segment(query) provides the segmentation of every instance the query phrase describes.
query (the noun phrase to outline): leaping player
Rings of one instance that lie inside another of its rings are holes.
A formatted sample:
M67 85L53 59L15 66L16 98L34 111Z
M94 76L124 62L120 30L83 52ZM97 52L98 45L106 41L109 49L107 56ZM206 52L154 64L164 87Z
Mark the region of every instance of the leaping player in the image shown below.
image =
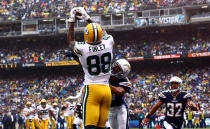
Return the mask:
M94 129L98 128L103 129L105 128L105 124L108 118L108 114L111 102L111 90L109 86L109 80L111 73L111 64L113 57L113 49L114 41L112 36L110 35L103 36L101 24L93 23L89 16L83 8L74 8L71 11L69 22L70 20L70 25L67 40L68 45L74 52L78 58L78 60L82 66L85 74L85 82L84 80L85 89L83 97L83 118L85 129ZM86 20L89 24L85 27L84 32L84 42L76 42L74 32L74 24L77 18Z

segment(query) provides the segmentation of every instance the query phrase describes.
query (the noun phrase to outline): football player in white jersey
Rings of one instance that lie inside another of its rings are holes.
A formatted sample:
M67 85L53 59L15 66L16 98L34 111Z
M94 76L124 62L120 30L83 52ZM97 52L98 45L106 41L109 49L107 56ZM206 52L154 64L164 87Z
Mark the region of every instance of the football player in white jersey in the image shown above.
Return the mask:
M67 129L73 129L72 122L73 124L74 117L74 113L75 103L74 105L73 101L68 102L67 100L61 110L64 112L65 120L67 125Z
M39 117L41 120L41 125L42 129L48 129L49 119L51 115L56 121L56 118L54 114L53 115L52 107L49 105L47 103L45 99L42 99L41 102L41 106L40 104L37 108Z
M98 24L93 22L90 17L82 7L78 7L71 10L69 22L70 22L70 25L67 40L69 47L73 50L76 55L77 59L82 66L85 74L85 82L84 80L85 90L83 96L83 118L85 129L105 128L105 124L108 118L108 114L111 102L111 90L109 86L109 80L111 73L111 63L113 59L113 49L114 41L112 36L107 34L105 36L102 32L102 27ZM81 19L86 20L89 24L85 27L84 32L84 42L76 42L74 32L74 24L77 19Z
M57 119L58 121L58 116L59 110L58 105L55 101L55 103L53 103L53 109L52 107L53 114L54 114L56 118L56 119L55 121L55 119L51 117L50 119L51 123L51 129L56 129L57 125L57 120L56 122Z
M23 111L24 115L25 115L26 125L26 129L35 129L34 120L34 115L35 111L34 108L31 107L31 102L27 102L26 105L26 106Z
M38 109L37 111L38 104L37 106L35 102L33 108L35 109L34 120L35 128L38 129L42 129L39 119L38 114Z

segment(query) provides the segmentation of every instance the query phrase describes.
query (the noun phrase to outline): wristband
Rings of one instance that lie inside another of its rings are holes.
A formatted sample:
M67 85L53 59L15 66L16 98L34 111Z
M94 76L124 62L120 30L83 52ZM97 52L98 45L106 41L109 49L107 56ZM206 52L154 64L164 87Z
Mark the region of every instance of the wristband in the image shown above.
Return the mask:
M147 114L146 118L150 119L151 115Z

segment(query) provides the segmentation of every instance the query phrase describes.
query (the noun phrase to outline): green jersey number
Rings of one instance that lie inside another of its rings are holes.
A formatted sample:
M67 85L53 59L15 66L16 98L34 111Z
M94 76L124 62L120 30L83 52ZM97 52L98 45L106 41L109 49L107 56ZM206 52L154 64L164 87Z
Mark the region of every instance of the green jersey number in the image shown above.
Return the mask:
M88 70L89 74L95 76L95 75L99 75L101 72L104 73L104 74L109 72L110 71L111 59L111 53L109 52L106 53L102 54L100 57L96 55L91 56L90 55L87 59ZM94 64L93 62L94 60Z

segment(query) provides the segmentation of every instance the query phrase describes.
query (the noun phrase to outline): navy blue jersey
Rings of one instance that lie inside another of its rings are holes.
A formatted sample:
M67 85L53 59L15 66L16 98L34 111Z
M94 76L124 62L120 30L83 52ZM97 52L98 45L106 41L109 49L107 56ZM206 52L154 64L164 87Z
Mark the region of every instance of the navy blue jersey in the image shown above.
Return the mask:
M112 86L121 87L123 87L128 94L130 89L131 88L131 84L129 80L126 78L118 78L114 76L111 76L109 82ZM118 95L112 93L112 98L111 107L117 106L121 106L124 102L125 103L124 99L123 98L124 94Z
M186 107L187 101L190 100L191 100L191 95L189 93L185 92L181 92L175 97L173 97L171 92L169 91L164 92L160 93L159 98L159 100L163 102L165 105L165 110L166 108L165 115L165 121L166 121L171 124L174 128L178 129L182 126L184 118L184 111Z

